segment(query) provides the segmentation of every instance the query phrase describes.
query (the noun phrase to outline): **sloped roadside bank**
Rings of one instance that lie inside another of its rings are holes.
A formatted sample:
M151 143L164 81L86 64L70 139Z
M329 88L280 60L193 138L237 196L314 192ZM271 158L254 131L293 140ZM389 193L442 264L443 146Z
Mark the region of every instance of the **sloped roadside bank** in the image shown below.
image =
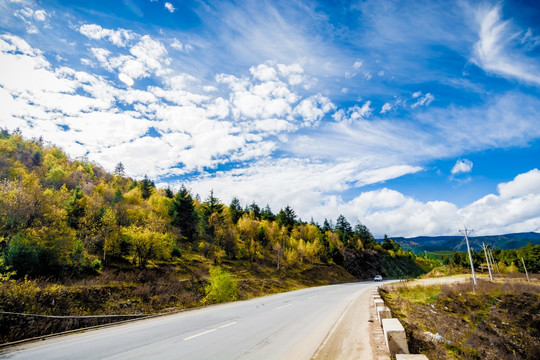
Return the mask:
M492 282L480 278L474 293L470 281L450 283L454 278L440 278L420 286L415 282L387 285L380 289L381 295L392 311L393 316L398 318L406 329L410 352L425 354L431 359L540 359L540 283L538 279L531 284L507 278Z
M93 279L73 280L62 282L54 282L49 279L37 280L24 279L2 283L0 287L0 310L6 313L0 313L0 343L4 344L23 339L43 336L150 315L191 308L204 305L205 289L207 282L207 275L203 270L194 272L192 277L184 280L174 269L163 267L158 269L151 269L128 271L108 271ZM238 299L240 300L313 286L352 281L357 280L340 266L323 264L311 264L281 272L273 268L257 267L245 267L243 271L233 273L238 283ZM40 316L24 315L20 314L35 314Z

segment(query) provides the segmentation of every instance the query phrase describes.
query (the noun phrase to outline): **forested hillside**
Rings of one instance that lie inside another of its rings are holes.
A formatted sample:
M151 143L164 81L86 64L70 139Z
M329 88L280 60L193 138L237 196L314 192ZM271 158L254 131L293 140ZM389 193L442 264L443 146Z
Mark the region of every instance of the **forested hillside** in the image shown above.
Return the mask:
M62 275L84 275L116 262L125 262L141 268L182 257L184 252L196 252L217 264L224 260L243 260L270 265L278 269L309 263L343 263L344 249L375 249L388 255L388 251L381 248L364 225L358 224L353 228L343 216L338 216L334 227L326 220L323 226L299 221L293 209L288 206L274 213L268 205L262 207L255 203L243 207L236 198L226 206L211 192L203 202L183 186L175 193L169 189L159 189L147 178L136 180L125 176L122 164L118 163L113 175L85 159L71 160L63 151L38 139L24 140L20 134L11 134L4 130L0 136L0 232L3 272L15 271L13 276ZM412 256L397 249L391 256Z
M363 224L351 225L341 214L334 223L325 220L323 225L300 221L291 207L287 206L274 213L270 207L256 204L242 205L236 198L226 205L211 192L202 200L183 186L175 191L157 188L148 177L137 180L125 176L122 164L118 163L113 174L84 159L70 159L62 150L39 139L26 140L19 134L0 131L0 321L6 325L0 333L0 341L4 342L118 320L118 317L84 317L84 321L75 316L112 314L135 316L253 297L310 286L369 278L376 275L403 277L430 271L434 263L402 251L400 245L389 241L379 245ZM38 320L25 314L41 314Z

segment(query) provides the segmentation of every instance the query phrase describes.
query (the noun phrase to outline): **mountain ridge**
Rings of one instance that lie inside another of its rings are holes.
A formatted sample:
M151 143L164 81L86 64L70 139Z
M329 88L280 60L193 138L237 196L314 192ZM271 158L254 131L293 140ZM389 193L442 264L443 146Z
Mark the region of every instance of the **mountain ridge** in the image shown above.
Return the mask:
M463 235L455 236L420 236L407 238L405 237L392 237L392 239L400 244L403 248L417 253L425 251L466 251L466 246ZM481 248L482 243L490 244L493 248L498 248L503 250L510 249L517 249L527 245L530 241L534 246L540 244L540 233L534 232L523 232L521 233L513 233L501 235L491 235L469 236L470 246L475 249ZM377 240L382 242L382 238Z

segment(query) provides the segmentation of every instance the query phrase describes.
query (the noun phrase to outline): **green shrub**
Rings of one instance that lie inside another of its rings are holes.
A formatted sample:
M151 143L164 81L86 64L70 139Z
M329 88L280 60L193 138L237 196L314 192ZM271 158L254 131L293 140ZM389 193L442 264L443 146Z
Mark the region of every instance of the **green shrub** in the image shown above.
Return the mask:
M206 301L212 303L220 303L237 300L238 295L238 289L237 282L228 272L223 270L219 267L210 268L210 276L208 283L205 287Z
M174 246L171 251L171 256L174 257L180 258L182 257L182 253L180 249L176 246Z
M5 255L5 259L8 266L15 270L19 276L26 274L35 274L39 272L40 263L39 258L39 253L31 244L27 243L21 234L17 234L10 242Z
M91 264L91 267L96 271L101 271L102 267L102 264L100 260L98 259L94 259Z

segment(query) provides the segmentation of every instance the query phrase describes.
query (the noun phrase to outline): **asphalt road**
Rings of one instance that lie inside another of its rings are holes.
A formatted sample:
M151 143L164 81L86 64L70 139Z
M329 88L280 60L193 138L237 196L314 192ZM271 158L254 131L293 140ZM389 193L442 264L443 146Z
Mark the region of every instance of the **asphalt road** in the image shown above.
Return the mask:
M360 282L305 289L250 300L207 307L178 314L149 319L77 334L57 337L6 349L0 351L0 359L34 359L38 360L57 359L241 359L310 359L346 309L364 291L374 286L375 282Z

